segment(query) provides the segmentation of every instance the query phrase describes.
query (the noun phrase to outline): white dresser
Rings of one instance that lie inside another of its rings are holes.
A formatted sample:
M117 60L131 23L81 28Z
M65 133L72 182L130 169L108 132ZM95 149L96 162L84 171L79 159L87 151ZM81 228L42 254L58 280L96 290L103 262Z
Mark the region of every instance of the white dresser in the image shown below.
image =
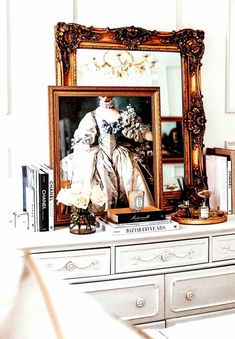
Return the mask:
M235 216L229 216L228 221L220 224L204 226L200 225L192 226L181 225L180 230L134 235L110 235L102 231L89 235L76 235L70 234L68 228L61 228L53 232L20 235L19 239L19 248L27 248L38 264L55 272L59 279L65 279L75 291L84 291L91 294L111 313L134 324L144 327L164 327L185 320L212 315L219 311L225 313L235 310Z

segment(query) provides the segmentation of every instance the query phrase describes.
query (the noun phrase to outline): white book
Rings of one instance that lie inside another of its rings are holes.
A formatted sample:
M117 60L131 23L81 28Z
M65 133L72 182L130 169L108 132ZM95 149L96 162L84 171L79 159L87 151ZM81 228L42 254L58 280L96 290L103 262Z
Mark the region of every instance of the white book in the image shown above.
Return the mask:
M35 202L36 196L35 187L34 183L35 179L34 175L34 171L30 166L26 165L24 165L23 167L22 165L24 179L23 184L23 210L28 212L29 220L29 230L34 231L35 231L36 227L36 214L35 216L36 210L36 205L35 207L36 201Z
M117 223L113 222L109 219L104 218L100 217L104 222L108 222L108 224L112 227L116 228L125 227L129 227L138 225L139 226L151 226L161 224L159 225L165 224L163 225L169 224L172 222L170 218L168 218L161 220L156 220L144 221L140 221L128 223Z
M48 217L49 215L48 224L49 228L48 229L49 231L53 231L54 229L54 173L53 169L48 166L44 164L42 166L43 171L47 173L48 175L48 187L49 197L48 202L49 200L49 207L48 205L49 210Z
M27 211L29 214L29 219L31 228L34 232L38 231L39 221L39 215L38 211L39 209L38 204L39 206L38 193L38 170L32 165L27 165L29 178L29 184L28 188L26 192L27 206Z
M232 198L232 161L228 159L227 162L227 193L228 199L227 197L228 202L228 206L227 210L228 214L232 214L233 207Z
M227 175L228 171L227 166L227 158L223 156L216 155L206 154L206 170L208 186L209 190L212 192L212 196L210 198L210 208L216 210L218 209L227 212L228 208L228 182Z
M112 235L127 235L134 234L159 232L177 230L179 229L179 223L175 222L176 221L171 220L168 222L161 222L163 223L158 222L154 224L139 225L139 223L134 224L136 225L131 225L131 227L128 223L126 226L118 227L113 227L113 226L109 224L109 222L104 219L98 217L97 220L98 223L101 228Z

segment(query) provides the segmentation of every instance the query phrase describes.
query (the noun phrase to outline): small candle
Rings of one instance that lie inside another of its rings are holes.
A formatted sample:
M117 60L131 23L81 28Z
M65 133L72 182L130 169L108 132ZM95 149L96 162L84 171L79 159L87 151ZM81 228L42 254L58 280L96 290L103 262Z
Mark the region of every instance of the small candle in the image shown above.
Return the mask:
M130 191L128 195L129 203L129 208L134 211L141 211L143 209L144 205L144 191L138 190L134 191Z

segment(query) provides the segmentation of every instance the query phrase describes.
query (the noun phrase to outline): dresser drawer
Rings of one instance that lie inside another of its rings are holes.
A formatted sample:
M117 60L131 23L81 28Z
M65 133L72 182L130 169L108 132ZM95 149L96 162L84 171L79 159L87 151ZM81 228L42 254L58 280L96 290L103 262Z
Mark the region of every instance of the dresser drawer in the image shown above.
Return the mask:
M217 261L231 259L235 259L235 235L227 235L223 236L217 236L213 237L213 241L212 259L213 261Z
M158 243L145 244L141 245L122 246L116 247L116 273L147 270L152 269L157 269L169 267L173 267L185 265L189 265L208 262L208 238L202 238L200 239L186 240Z
M97 301L101 303L105 310L109 313L123 320L127 320L134 324L146 322L152 322L164 319L164 278L162 274L158 276L127 279L81 284L72 284L71 287L80 291L88 293L94 297Z
M53 252L41 254L32 254L32 255L38 264L60 274L62 278L88 277L93 276L110 275L110 248L101 248L103 249L79 250L62 252L62 251L57 252Z
M226 266L228 267L201 270L190 272L170 274L166 275L165 284L165 294L166 292L165 306L166 318L170 318L188 315L197 314L204 312L214 311L231 308L235 308L235 266Z

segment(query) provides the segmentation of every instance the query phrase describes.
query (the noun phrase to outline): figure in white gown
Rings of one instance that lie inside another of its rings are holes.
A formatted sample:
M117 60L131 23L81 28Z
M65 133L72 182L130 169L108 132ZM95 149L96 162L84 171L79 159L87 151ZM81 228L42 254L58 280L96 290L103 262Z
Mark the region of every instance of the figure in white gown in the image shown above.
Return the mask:
M145 205L153 205L153 198L145 178L138 163L138 160L134 153L127 148L117 143L117 135L121 133L124 136L129 139L134 139L135 142L142 142L145 140L151 140L152 136L151 132L145 125L141 123L140 119L135 113L134 109L129 104L126 111L119 111L115 108L113 98L109 97L100 97L100 102L99 107L84 116L74 134L73 145L73 153L62 159L61 163L62 177L66 177L71 183L79 183L87 188L99 184L106 194L106 203L103 209L118 207L128 206L128 192L134 190L143 190L145 193Z

